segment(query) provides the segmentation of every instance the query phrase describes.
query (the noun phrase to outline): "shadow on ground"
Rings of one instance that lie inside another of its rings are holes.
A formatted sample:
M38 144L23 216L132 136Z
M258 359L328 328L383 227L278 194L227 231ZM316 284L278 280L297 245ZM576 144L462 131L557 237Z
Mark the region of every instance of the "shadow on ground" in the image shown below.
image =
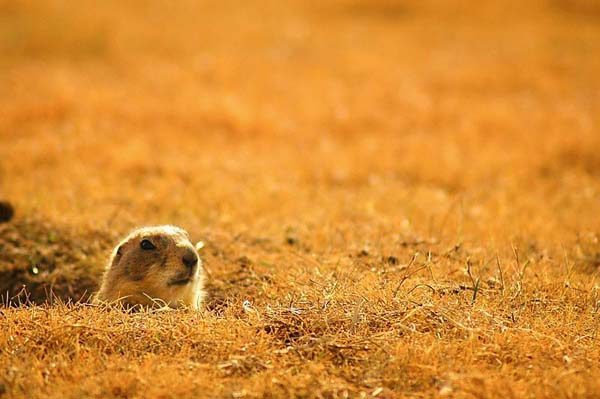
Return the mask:
M79 231L63 227L58 227L38 217L17 218L12 222L0 225L0 295L2 302L15 304L27 302L40 304L56 298L65 301L87 301L96 288L103 269L103 258L111 246L112 238L108 233L97 231Z

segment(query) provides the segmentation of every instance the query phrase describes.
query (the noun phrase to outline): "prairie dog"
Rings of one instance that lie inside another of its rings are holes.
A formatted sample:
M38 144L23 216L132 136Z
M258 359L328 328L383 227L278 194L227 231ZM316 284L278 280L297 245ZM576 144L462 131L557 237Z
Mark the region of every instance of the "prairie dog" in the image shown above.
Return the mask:
M166 306L174 308L185 306L198 310L205 294L203 289L204 279L201 260L196 249L192 244L186 231L178 227L165 225L161 226L144 227L133 231L117 245L113 251L104 274L100 289L94 300L105 302L120 302L129 306ZM198 249L203 245L199 241Z

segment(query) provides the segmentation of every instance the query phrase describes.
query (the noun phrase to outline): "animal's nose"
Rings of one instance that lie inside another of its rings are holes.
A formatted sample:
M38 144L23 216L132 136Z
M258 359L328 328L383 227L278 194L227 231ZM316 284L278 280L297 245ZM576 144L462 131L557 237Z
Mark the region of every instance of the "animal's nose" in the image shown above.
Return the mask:
M197 256L193 251L189 250L188 249L182 258L182 261L187 268L192 268L196 265L198 261L198 257Z

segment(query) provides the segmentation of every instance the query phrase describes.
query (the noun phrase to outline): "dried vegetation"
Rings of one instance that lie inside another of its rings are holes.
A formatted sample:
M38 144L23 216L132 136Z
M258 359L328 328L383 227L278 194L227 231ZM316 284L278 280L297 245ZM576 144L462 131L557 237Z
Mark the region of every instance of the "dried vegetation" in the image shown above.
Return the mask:
M453 2L378 0L211 2L0 1L0 198L15 206L15 217L0 226L0 398L354 397L591 398L600 396L599 294L600 176L600 33L596 0L556 1ZM157 223L176 223L207 243L202 256L210 275L206 311L125 311L88 304L112 245L132 227Z

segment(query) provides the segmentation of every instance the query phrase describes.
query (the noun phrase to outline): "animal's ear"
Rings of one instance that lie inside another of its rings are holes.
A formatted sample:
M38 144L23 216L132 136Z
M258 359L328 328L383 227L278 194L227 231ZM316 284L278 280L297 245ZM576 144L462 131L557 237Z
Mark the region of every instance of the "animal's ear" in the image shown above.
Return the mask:
M115 251L112 258L111 267L117 267L122 257L123 251L122 246L124 245L119 245L117 249Z

